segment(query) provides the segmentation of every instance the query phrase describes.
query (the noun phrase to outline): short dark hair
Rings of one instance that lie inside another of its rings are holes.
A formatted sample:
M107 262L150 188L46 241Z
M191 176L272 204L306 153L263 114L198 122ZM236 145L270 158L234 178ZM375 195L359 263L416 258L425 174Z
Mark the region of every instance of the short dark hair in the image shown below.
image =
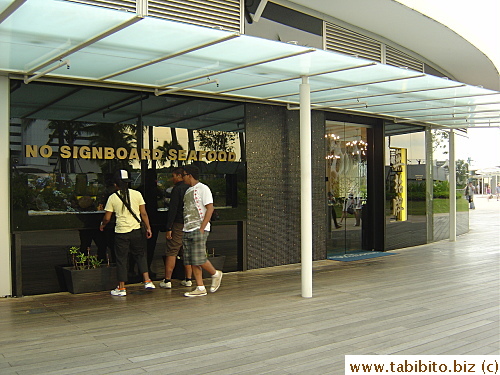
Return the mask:
M172 174L181 174L182 176L184 169L181 167L177 167L172 170Z
M195 180L199 180L200 171L198 167L194 165L190 164L191 165L187 165L183 166L183 169L186 174L190 174Z

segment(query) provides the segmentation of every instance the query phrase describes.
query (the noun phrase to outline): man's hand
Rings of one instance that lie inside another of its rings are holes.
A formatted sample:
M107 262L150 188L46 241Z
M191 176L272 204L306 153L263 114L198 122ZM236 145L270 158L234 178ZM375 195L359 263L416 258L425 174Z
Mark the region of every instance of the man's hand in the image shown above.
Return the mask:
M171 240L172 238L172 231L167 231L166 234L166 239Z

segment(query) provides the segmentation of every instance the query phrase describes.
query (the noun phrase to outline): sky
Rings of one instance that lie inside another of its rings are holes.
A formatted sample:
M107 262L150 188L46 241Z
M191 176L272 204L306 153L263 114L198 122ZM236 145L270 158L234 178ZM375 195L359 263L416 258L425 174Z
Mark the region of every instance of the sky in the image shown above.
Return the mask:
M399 2L426 15L447 26L460 35L486 54L500 73L500 0L396 0ZM472 161L470 165L474 168L484 168L496 166L500 166L500 128L486 129L468 129L468 139L461 136L456 136L456 158L466 160L470 157Z

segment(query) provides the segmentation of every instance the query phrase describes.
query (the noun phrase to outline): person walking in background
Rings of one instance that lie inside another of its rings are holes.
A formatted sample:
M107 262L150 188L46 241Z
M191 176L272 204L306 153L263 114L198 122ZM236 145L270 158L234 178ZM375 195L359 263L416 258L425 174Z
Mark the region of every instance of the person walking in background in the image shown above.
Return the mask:
M465 194L468 200L469 204L469 209L475 209L474 198L475 188L472 183L470 181L465 190Z
M155 276L151 269L151 266L153 259L161 224L158 209L158 200L162 199L164 195L163 194L157 183L157 175L156 171L152 169L147 169L145 175L145 184L140 186L138 189L143 195L145 203L145 206L151 226L152 234L151 238L147 238L147 258L148 272L154 280ZM129 265L129 271L132 271L130 265L134 266L132 261Z
M145 207L145 203L141 193L133 189L129 189L128 185L131 181L126 170L119 170L115 176L115 183L117 191L108 198L105 208L105 214L100 226L100 230L104 231L105 226L109 223L113 212L116 214L115 238L115 249L117 269L118 284L117 288L111 291L112 296L126 296L126 291L125 284L127 280L127 261L129 252L132 254L144 279L144 287L147 289L154 289L155 287L149 276L146 258L146 238L151 238L152 233L147 213ZM138 220L139 214L146 227L146 236L143 235L140 222Z
M191 265L197 286L193 291L184 293L185 297L194 297L207 295L206 289L203 283L202 272L202 268L212 275L211 292L215 292L219 289L223 274L221 270L216 270L207 258L206 249L206 244L210 229L210 220L214 210L212 193L209 187L199 181L199 169L193 165L188 165L183 167L183 181L190 186L184 197L184 218L183 237L184 265Z
M331 217L334 223L335 228L338 229L342 226L337 222L337 217L336 213L335 208L336 201L335 198L331 192L328 192L328 204L330 211Z
M182 247L183 229L184 217L183 219L184 196L189 186L183 180L183 169L179 167L172 170L172 179L174 186L171 192L171 196L166 226L166 249L165 276L164 280L159 284L161 288L169 289L172 287L171 280L172 275L176 262L177 257ZM185 279L180 283L184 286L192 286L192 266L185 266Z
M109 258L106 253L106 262L116 263L116 259L114 245L115 229L116 219L115 215L112 215L110 221L106 226L102 234L104 236L107 248L109 251ZM104 175L105 189L102 195L99 199L99 205L98 210L103 211L106 203L110 196L116 192L117 188L115 182L114 184L115 179L113 173L109 173Z
M354 215L355 219L355 226L360 226L361 216L361 197L354 197L354 193L349 193L348 198L346 198L343 205L342 214L340 221L341 224L345 218L346 225L347 223L347 215Z
M497 201L499 200L500 196L500 182L499 182L496 187L496 195Z

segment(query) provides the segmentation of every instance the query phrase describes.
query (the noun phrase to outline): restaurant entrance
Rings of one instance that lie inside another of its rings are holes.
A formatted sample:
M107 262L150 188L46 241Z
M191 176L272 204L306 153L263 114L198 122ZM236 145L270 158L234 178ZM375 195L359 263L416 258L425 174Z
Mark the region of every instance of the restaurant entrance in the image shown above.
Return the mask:
M362 250L362 241L363 225L371 225L365 222L363 212L366 206L368 193L367 174L368 170L367 157L367 125L362 125L331 121L326 121L326 134L325 134L327 145L326 168L326 184L328 211L327 256L340 255Z

